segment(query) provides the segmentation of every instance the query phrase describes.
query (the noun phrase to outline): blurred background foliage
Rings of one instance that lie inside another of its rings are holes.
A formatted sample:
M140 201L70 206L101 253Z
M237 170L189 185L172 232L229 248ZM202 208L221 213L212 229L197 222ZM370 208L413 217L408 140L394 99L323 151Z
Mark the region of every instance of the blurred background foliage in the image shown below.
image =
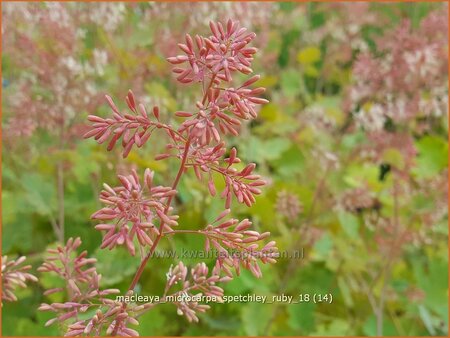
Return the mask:
M208 20L236 19L257 33L255 44L259 49L253 69L262 75L259 85L268 88L266 96L271 102L262 108L256 121L243 127L241 138L227 141L238 148L242 160L257 163L257 169L270 183L253 208L233 205L233 215L239 218L250 217L258 230L270 231L283 252L303 251L302 259L282 259L275 265L263 267L263 278L258 280L246 272L225 286L226 295L253 293L265 295L333 294L333 303L268 304L250 303L215 304L195 325L190 324L169 304L158 306L143 317L137 330L143 335L448 335L447 168L448 164L447 7L445 3L311 3L201 2L191 3L3 3L2 7L2 112L3 144L2 189L2 252L10 257L25 254L35 270L42 262L45 248L64 238L81 236L84 248L97 259L105 287L127 288L139 262L122 250L100 251L101 236L89 216L100 207L97 198L102 182L116 183L116 174L149 167L156 172L158 182L170 182L177 166L152 160L165 144L156 137L123 161L118 151L109 152L91 140L82 140L88 113L110 114L102 96L107 93L120 103L130 88L146 106L159 105L165 120L179 124L172 112L194 108L195 88L177 85L164 58L178 54L176 45L186 33L209 34ZM58 326L43 327L49 315L35 310L45 300L43 289L56 286L54 278L38 274L39 281L18 292L19 301L2 305L3 335L60 335ZM179 187L177 206L183 228L198 228L210 221L222 210L223 201L212 199L195 177L186 175ZM141 295L161 295L171 258L149 263L138 287ZM182 236L161 242L160 249L203 249L202 239ZM63 223L65 233L54 231ZM185 259L190 266L198 260Z

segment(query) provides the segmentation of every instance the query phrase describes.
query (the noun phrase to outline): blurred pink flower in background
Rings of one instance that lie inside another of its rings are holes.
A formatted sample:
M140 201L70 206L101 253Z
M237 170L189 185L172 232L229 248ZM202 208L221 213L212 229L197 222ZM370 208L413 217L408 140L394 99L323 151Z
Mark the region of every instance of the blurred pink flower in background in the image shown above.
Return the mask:
M24 255L15 260L10 259L6 256L2 256L2 268L1 272L2 282L2 303L3 300L11 302L12 301L17 301L17 297L14 292L18 286L23 288L27 287L26 283L30 281L36 282L38 280L35 276L28 272L31 268L31 265L20 265L25 262L26 258Z

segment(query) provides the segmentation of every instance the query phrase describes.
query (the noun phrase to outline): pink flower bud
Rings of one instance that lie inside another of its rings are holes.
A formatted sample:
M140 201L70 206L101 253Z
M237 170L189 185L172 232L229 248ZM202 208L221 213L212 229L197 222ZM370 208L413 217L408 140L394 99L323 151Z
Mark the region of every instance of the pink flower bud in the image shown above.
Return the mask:
M175 115L181 117L190 117L194 114L187 112L182 111L179 111L175 112Z
M126 99L126 101L129 107L132 111L136 111L136 105L133 92L130 90L129 89Z

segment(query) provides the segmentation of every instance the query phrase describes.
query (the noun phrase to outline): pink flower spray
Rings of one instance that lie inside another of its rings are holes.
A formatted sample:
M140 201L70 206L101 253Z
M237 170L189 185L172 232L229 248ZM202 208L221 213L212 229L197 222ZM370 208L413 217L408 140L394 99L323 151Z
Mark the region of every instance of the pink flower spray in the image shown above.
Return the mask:
M160 120L159 107L153 107L150 114L144 105L137 102L131 90L125 98L129 112L121 112L110 97L105 96L113 114L107 118L91 115L87 118L93 125L84 138L92 137L99 143L107 143L107 149L112 150L119 142L123 150L123 157L127 157L133 147L142 147L156 131L161 131L168 137L166 152L155 156L157 160L177 159L180 163L177 175L168 187L155 184L154 172L146 168L142 180L136 171L127 176L118 175L120 186L112 188L105 183L99 199L105 206L93 214L92 218L101 221L95 228L104 233L101 248L111 249L124 245L131 255L135 255L137 245L142 256L140 265L128 289L131 295L148 261L152 256L160 240L165 236L180 233L188 233L204 236L206 252L215 249L219 254L211 274L204 262L189 270L181 261L168 272L166 288L162 296L165 301L170 294L192 295L200 293L216 296L220 301L224 290L215 284L233 279L233 269L238 276L241 269L249 269L257 278L262 276L259 263L275 263L279 253L274 241L263 243L271 234L267 232L260 233L251 229L252 224L248 219L240 220L228 217L233 199L250 207L255 203L255 196L261 193L260 187L266 184L254 171L256 165L252 162L241 169L235 168L241 161L238 157L236 148L227 149L223 135L239 136L241 122L257 118L257 106L269 102L258 96L264 93L265 88L252 86L259 80L259 75L254 75L239 85L232 84L236 73L247 75L252 73L251 65L257 49L248 45L257 36L229 19L226 24L210 22L212 35L208 37L186 35L185 43L177 44L183 54L166 59L174 66L173 71L179 83L200 86L201 92L194 108L173 113L184 120L177 128ZM112 301L104 296L117 290L100 291L98 284L99 278L93 270L88 269L89 276L81 282L89 284L87 296L78 295L76 279L63 275L67 282L72 281L68 286L76 300L62 305L43 305L43 309L56 311L67 308L69 313L58 317L60 321L77 316L78 312L85 309L86 300L91 296L100 297L99 313L93 319L76 322L70 326L68 334L73 335L93 333L100 334L104 326L109 334L131 335L137 332L127 328L127 324L136 324L138 315L152 308L156 303L134 305ZM205 182L211 195L217 194L213 174L222 176L226 186L219 196L225 200L225 209L213 222L198 230L178 230L179 218L172 205L181 177L191 169L200 181ZM207 311L209 306L193 301L174 301L178 312L190 321L198 321L196 313ZM44 265L44 270L60 273L52 267ZM75 247L73 241L59 252ZM175 292L175 285L181 289Z

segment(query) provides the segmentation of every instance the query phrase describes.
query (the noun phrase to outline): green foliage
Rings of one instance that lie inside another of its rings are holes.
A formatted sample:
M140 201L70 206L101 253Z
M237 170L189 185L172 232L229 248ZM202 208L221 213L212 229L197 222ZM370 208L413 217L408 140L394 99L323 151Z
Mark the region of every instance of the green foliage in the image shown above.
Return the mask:
M419 154L417 159L418 163L415 171L416 175L420 178L430 178L438 174L444 169L448 167L448 143L445 139L435 136L426 136L417 141L417 147Z

